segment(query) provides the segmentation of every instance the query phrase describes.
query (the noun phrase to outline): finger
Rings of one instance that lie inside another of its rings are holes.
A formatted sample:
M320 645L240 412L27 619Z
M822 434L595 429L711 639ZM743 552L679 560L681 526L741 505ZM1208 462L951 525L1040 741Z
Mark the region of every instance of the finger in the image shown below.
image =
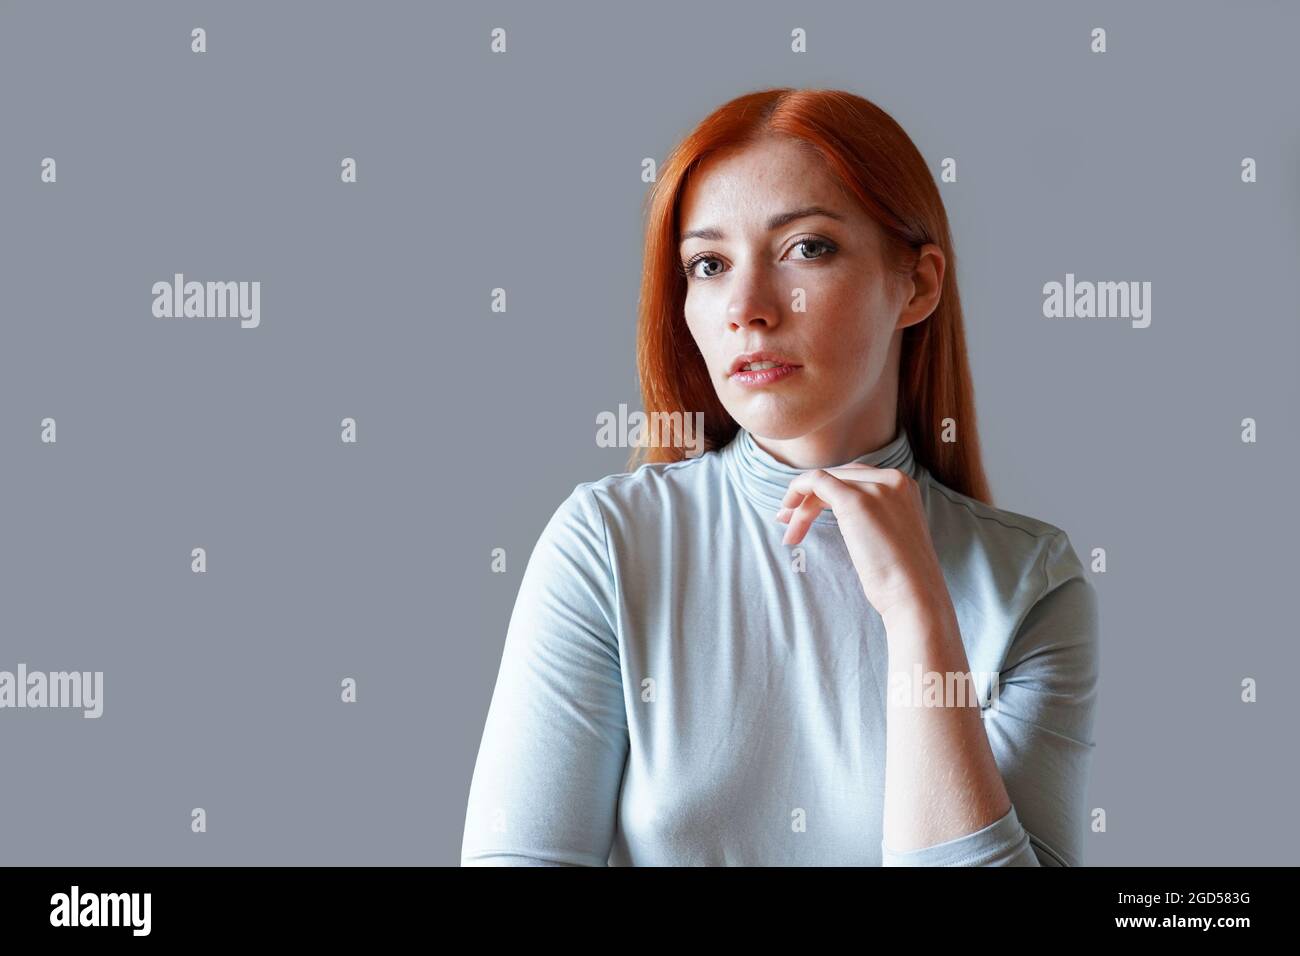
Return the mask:
M781 503L783 508L788 508L792 510L797 507L805 495L805 492L797 491L792 486L787 488Z
M790 545L798 544L804 537L814 521L827 506L816 494L805 495L801 504L794 509L789 521L789 526L783 540L783 544Z
M844 481L822 469L815 469L803 473L791 481L789 488L798 493L806 495L817 495L826 506L836 510L855 506L860 502L861 492Z
M820 470L825 473L846 481L888 483L887 469L881 469L861 463L855 462L846 465ZM802 487L793 481L784 494L782 502L782 510L788 509L792 511L797 508L807 492L799 489ZM809 471L798 477L813 473Z
M854 462L823 470L840 479L862 483L866 482L888 484L897 477L897 469L884 469L857 462Z

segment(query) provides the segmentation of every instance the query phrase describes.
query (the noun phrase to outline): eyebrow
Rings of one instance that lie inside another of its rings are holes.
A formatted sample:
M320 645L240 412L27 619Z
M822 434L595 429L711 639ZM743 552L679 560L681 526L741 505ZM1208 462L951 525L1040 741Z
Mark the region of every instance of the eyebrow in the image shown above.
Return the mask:
M772 216L767 222L767 231L773 231L793 221L814 216L825 216L842 222L846 221L846 216L821 206L811 205ZM679 240L679 244L691 238L700 238L712 241L722 240L726 237L721 230L715 227L705 227L684 232Z

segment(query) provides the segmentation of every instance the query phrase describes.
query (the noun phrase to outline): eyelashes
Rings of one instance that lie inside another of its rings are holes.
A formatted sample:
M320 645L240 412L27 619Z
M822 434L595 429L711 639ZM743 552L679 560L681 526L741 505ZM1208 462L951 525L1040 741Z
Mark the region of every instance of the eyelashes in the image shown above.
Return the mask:
M793 248L804 246L814 246L824 248L823 252L818 255L797 260L807 262L818 261L838 251L838 247L828 240L813 236L804 236L795 241ZM715 277L718 273L712 275L700 276L695 274L695 268L698 263L713 259L720 259L720 257L708 252L700 252L680 264L680 272L686 280L695 279L706 279Z
M683 276L688 279L694 278L693 273L696 263L710 259L716 259L717 257L707 253L699 253L680 265L680 269Z

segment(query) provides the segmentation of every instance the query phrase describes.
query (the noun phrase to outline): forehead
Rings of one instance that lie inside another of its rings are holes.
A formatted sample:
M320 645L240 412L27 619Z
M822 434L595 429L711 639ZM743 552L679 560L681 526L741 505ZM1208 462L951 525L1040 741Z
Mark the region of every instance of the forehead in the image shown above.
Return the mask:
M763 232L770 216L813 205L823 206L841 214L850 225L867 225L867 217L825 165L824 161L805 144L785 137L769 137L760 141L710 156L694 170L681 196L678 234L691 229L718 227L729 234L734 231Z

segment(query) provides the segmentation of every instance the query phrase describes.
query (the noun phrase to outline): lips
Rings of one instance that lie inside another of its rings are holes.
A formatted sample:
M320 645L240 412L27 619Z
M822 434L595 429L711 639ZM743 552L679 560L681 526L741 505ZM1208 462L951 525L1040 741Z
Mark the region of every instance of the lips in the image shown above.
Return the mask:
M728 377L732 376L739 372L748 365L755 363L774 363L778 366L796 368L800 367L796 362L779 353L764 350L739 354L733 359L728 368Z

